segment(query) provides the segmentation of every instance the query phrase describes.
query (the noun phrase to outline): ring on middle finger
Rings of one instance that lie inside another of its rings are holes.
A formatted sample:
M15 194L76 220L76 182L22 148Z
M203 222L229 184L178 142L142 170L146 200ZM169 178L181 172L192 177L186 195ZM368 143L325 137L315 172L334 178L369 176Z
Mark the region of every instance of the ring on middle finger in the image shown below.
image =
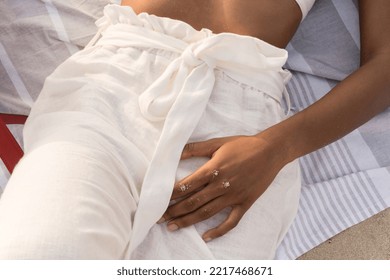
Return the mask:
M230 182L226 180L222 182L222 184L223 188L227 189L228 188L231 186Z

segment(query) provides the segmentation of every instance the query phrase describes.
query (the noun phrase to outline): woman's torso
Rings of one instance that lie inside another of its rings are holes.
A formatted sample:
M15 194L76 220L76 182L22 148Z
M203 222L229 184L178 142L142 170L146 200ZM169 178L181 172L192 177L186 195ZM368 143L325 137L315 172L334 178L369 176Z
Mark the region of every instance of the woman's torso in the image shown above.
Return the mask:
M147 1L131 0L123 0L121 5L128 5L132 7L136 13L146 12L154 15L176 19L186 22L197 29L207 28L216 33L228 32L256 37L281 48L285 47L292 37L301 21L302 15L300 8L295 0L192 0L151 0Z

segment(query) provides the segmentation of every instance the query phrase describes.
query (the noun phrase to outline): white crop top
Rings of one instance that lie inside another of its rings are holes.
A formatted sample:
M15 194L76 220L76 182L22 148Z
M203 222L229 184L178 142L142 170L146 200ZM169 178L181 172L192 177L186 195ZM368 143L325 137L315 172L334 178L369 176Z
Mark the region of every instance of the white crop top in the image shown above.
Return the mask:
M316 0L295 0L300 7L300 8L302 12L302 20L304 19L309 11L312 7L315 1Z

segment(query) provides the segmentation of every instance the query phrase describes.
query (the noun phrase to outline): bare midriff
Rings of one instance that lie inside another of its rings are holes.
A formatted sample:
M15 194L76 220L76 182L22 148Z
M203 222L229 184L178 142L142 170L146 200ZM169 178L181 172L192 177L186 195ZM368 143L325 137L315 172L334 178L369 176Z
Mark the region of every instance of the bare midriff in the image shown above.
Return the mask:
M295 0L150 0L146 1L142 0L122 0L122 5L131 6L136 13L144 12L163 17L167 17L183 21L198 29L206 28L211 30L215 33L227 32L256 37L265 41L278 47L284 48L293 36L301 20L301 11Z

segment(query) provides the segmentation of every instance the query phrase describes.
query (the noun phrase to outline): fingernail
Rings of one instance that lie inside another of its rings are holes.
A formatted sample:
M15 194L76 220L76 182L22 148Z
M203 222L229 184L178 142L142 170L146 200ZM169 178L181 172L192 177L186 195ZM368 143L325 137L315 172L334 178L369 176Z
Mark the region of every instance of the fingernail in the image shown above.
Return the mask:
M157 222L157 224L160 224L165 222L165 218L163 217L161 217Z
M212 240L212 238L211 237L207 237L202 239L206 242L208 242Z
M169 224L167 228L168 228L169 231L174 231L178 230L179 227L175 224Z

